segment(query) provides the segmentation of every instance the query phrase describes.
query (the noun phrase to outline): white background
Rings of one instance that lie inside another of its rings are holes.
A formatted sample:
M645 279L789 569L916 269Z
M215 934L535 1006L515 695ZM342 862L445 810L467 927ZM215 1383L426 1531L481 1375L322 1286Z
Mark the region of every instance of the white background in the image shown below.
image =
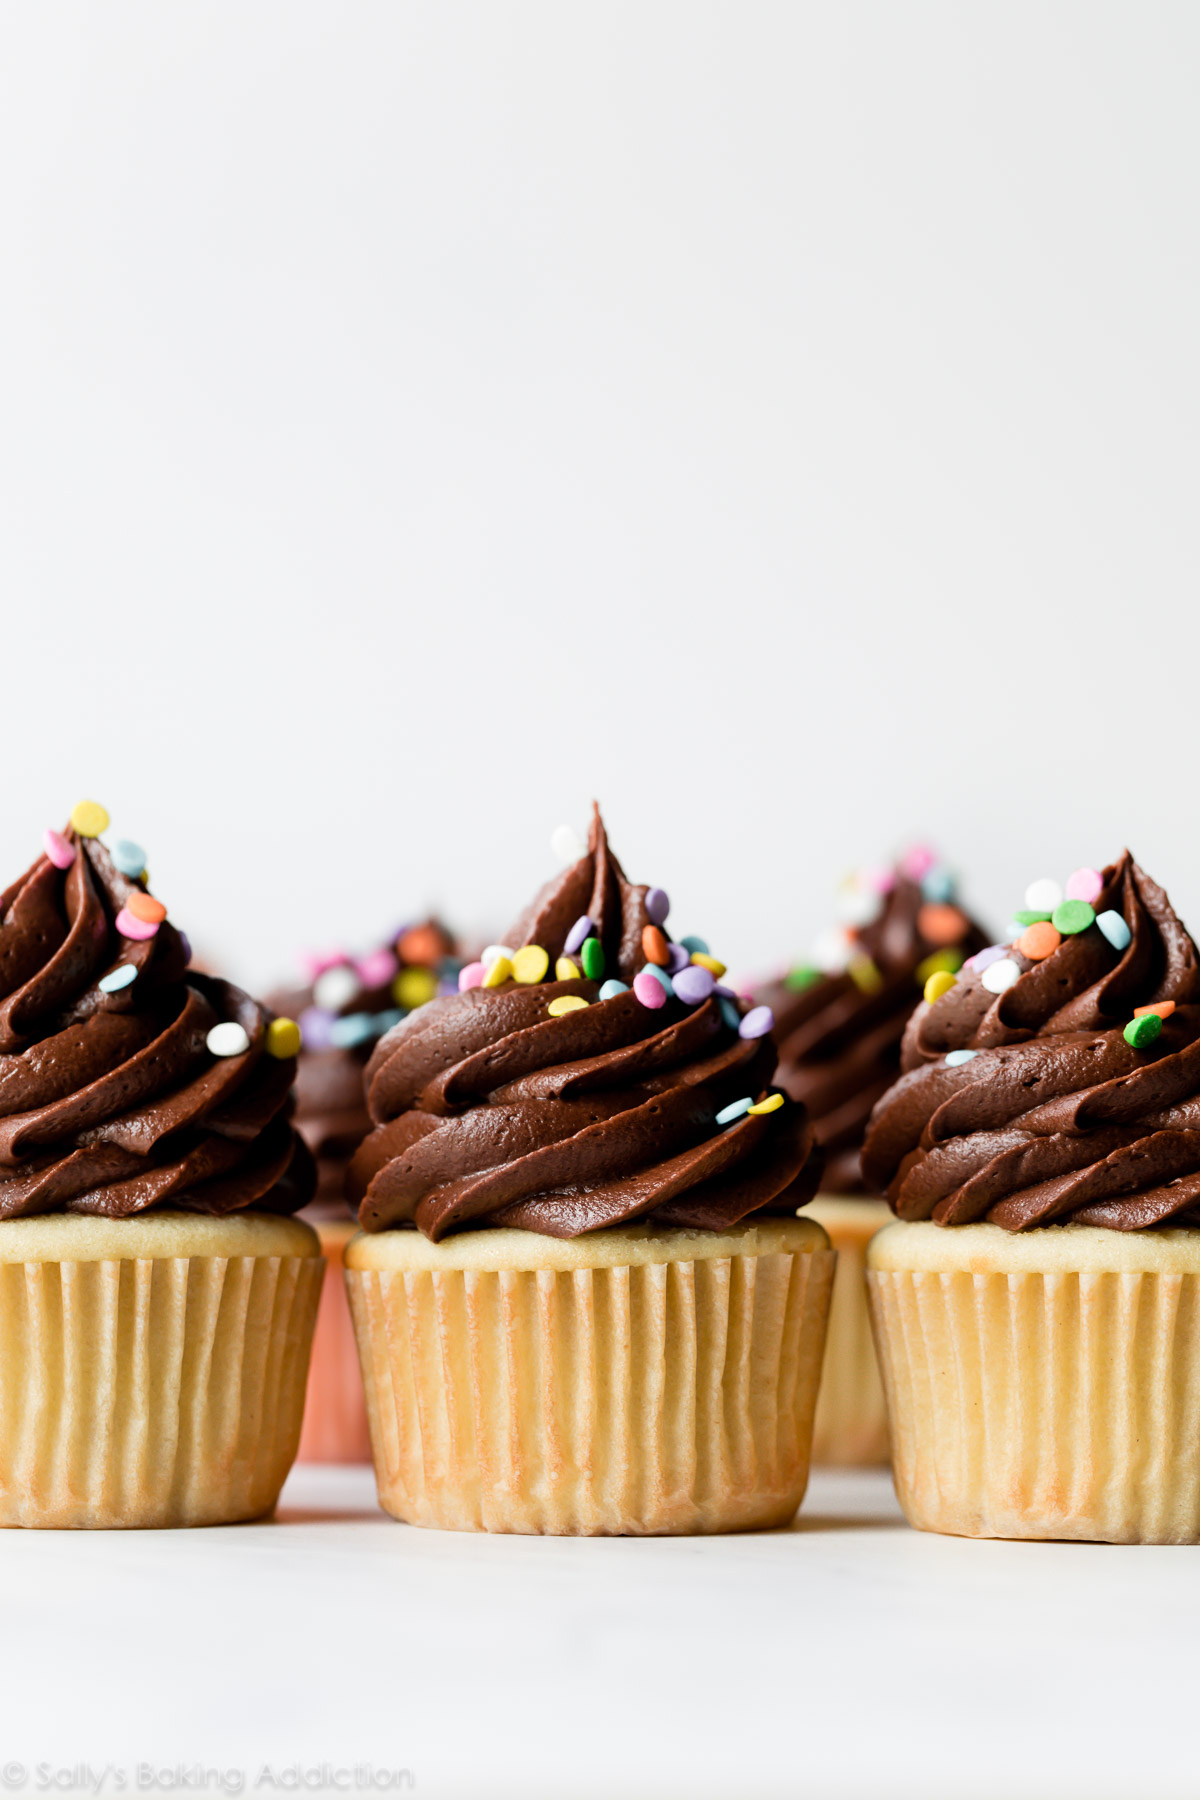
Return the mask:
M960 866L984 915L1002 922L1031 877L1109 859L1125 841L1200 923L1195 801L1200 8L1184 4L547 4L274 3L10 4L0 10L0 540L5 770L0 856L9 877L85 793L150 850L154 885L208 955L258 985L311 942L365 944L428 902L496 931L553 868L547 836L600 795L627 870L673 891L677 927L701 931L742 971L806 949L845 869L926 833Z

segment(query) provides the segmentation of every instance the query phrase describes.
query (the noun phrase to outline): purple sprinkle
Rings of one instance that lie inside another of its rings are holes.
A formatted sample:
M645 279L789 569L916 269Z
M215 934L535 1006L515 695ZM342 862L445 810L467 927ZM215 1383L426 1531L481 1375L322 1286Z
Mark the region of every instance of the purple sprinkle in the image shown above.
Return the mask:
M564 946L564 953L570 955L580 950L586 939L594 934L593 921L585 915L579 918L572 927L566 939Z
M186 966L190 965L193 953L189 938L186 933L181 930L178 935Z
M712 994L715 984L711 972L699 965L690 965L674 976L674 986L676 995L688 1005L698 1005L705 1001Z
M714 993L718 996L735 1002L739 997L736 991L731 987L725 984L717 983L714 987Z
M996 962L1008 956L1009 952L1008 947L998 946L990 946L972 956L965 964L965 968L974 972L982 972Z
M331 1035L335 1015L316 1007L308 1007L301 1012L297 1021L301 1030L303 1044L306 1050L321 1050L329 1048L331 1044Z
M673 943L668 945L668 953L669 957L668 972L673 976L690 965L690 956L688 952L682 945Z
M670 909L670 902L667 893L659 887L653 887L647 890L644 903L647 915L652 923L661 927L667 919Z
M752 1039L767 1035L774 1027L774 1017L772 1009L765 1005L754 1008L742 1018L739 1027L739 1036L744 1039Z

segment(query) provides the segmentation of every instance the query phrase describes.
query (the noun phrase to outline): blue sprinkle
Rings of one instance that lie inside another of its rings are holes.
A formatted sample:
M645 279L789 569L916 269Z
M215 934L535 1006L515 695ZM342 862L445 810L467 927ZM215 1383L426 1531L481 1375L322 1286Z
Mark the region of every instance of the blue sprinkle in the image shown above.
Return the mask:
M691 953L711 954L709 944L700 936L691 935L683 937L680 941L683 947Z
M613 977L604 981L599 990L599 1000L603 1001L611 999L621 993L629 991L627 984Z
M329 1043L338 1048L350 1048L378 1035L375 1015L367 1013L355 1013L334 1019L329 1028Z
M747 1113L753 1102L751 1097L747 1096L730 1104L717 1113L715 1122L719 1125L725 1125L731 1123L736 1119Z
M647 963L643 972L649 973L661 983L668 997L674 997L674 985L666 970L655 964Z
M732 1000L721 998L719 1003L722 1016L726 1025L734 1031L738 1031L741 1023L741 1015L737 1007Z
M1026 928L1022 922L1014 918L1009 920L1004 935L1009 944L1015 942L1024 932Z
M98 986L101 991L107 994L116 993L128 986L136 979L138 972L136 965L125 963L120 965L99 979Z
M955 1067L960 1066L970 1061L979 1053L974 1049L959 1049L947 1054L945 1060L947 1066Z
M374 1024L377 1034L381 1036L407 1016L405 1010L400 1008L393 1008L374 1014ZM454 992L457 992L457 984L455 984Z
M1122 952L1129 946L1132 936L1131 930L1122 915L1114 910L1109 910L1097 915L1095 923L1107 940L1117 952Z
M118 871L129 877L139 877L146 867L147 857L145 850L132 840L120 839L112 846L110 854Z
M930 869L921 880L921 892L924 900L933 903L945 903L953 898L955 890L954 878L950 871L939 865Z

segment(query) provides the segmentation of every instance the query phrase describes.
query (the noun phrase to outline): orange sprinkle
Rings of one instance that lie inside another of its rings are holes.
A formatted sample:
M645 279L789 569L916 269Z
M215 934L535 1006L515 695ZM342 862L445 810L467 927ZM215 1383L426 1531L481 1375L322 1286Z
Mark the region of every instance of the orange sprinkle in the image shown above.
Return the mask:
M1045 959L1057 949L1062 941L1061 932L1047 920L1030 925L1015 942L1015 947L1031 961L1037 962Z
M647 961L661 967L667 967L670 960L667 942L661 930L656 925L648 924L642 931L642 948Z
M1146 1005L1134 1009L1134 1017L1140 1017L1155 1013L1165 1020L1176 1010L1176 1002L1169 1000L1160 1002Z
M968 927L966 918L958 907L944 903L926 903L920 907L917 918L918 931L927 942L937 945L947 945L962 939L966 934Z
M436 967L447 953L447 946L439 929L434 924L423 924L409 928L400 935L395 947L402 960L408 964Z
M147 923L161 923L167 916L167 907L151 895L135 889L128 896L125 903L128 912L134 917Z

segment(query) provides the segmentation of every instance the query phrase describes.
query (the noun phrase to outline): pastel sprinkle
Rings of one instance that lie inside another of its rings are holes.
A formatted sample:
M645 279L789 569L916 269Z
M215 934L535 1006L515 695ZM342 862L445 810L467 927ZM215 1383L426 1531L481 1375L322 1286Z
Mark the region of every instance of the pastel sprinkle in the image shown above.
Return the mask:
M430 969L416 966L403 969L396 975L391 985L392 995L398 1006L410 1011L425 1004L436 996L439 987L438 976Z
M653 924L661 927L665 922L670 912L670 901L666 891L659 887L651 887L646 893L644 903L647 916Z
M467 964L459 971L458 980L458 988L460 992L465 992L471 989L481 987L487 972L486 967L481 960Z
M398 966L395 954L387 948L381 948L367 954L357 962L356 967L359 980L365 989L374 989L387 986L397 974Z
M215 1056L224 1058L243 1054L250 1048L250 1039L244 1027L235 1021L226 1021L216 1025L207 1033L206 1042L208 1050Z
M737 991L731 987L718 982L714 988L714 994L730 1000L735 1000L739 997Z
M109 828L110 818L106 809L98 803L90 800L80 800L71 811L70 824L79 836L92 838L99 836Z
M351 1048L378 1035L375 1015L368 1012L358 1012L334 1018L329 1029L329 1043L336 1048Z
M1134 1018L1156 1014L1165 1020L1176 1010L1176 1001L1166 1000L1134 1008Z
M883 903L881 896L872 889L851 885L843 888L839 895L836 911L839 921L845 925L861 928L875 921L882 911Z
M598 938L592 936L586 939L582 947L581 956L584 975L591 980L602 980L605 974L605 956L602 944Z
M927 871L921 880L921 888L923 899L929 902L940 903L948 902L953 898L955 883L952 872L943 866L937 865Z
M1153 1044L1161 1034L1163 1027L1162 1018L1154 1011L1133 1018L1125 1027L1123 1034L1126 1042L1135 1049L1144 1049Z
M708 954L710 947L707 941L700 936L690 935L683 937L680 941L683 947L688 950L691 955L702 954Z
M695 965L690 965L681 970L673 979L676 996L687 1005L699 1005L708 999L712 993L715 985L714 978L709 970Z
M668 943L668 971L673 977L683 969L687 967L692 959L684 947L678 943Z
M566 955L557 958L555 966L555 979L560 980L566 980L579 979L581 972L580 967Z
M313 986L313 1002L319 1009L333 1013L341 1011L360 991L359 979L354 970L344 964L340 964L326 970L318 977Z
M1065 885L1066 898L1081 900L1093 905L1103 890L1103 878L1100 872L1092 868L1082 867L1071 874Z
M513 974L513 966L509 956L499 955L487 967L482 984L484 988L491 989L496 988L512 978Z
M706 951L692 951L691 960L695 965L706 969L719 981L727 972L726 965Z
M1015 947L1032 962L1043 961L1054 952L1062 942L1062 934L1055 923L1041 921L1028 927L1017 940Z
M754 1039L767 1035L774 1027L774 1015L770 1006L762 1005L754 1008L741 1018L738 1027L739 1036L744 1039Z
M851 951L852 940L843 928L834 926L822 930L812 944L811 953L812 960L826 975L843 973Z
M861 954L850 957L847 967L847 971L860 991L866 994L879 992L884 984L883 976L869 955Z
M129 892L125 904L127 910L135 917L145 922L159 924L167 917L167 907L153 896L138 889Z
M647 973L660 984L666 994L670 997L674 994L673 981L665 969L655 964L647 964L642 972Z
M587 846L572 827L568 825L560 825L553 831L550 841L552 853L565 865L574 864L587 854Z
M374 1019L376 1034L382 1036L403 1020L405 1014L402 1008L389 1008L375 1014ZM448 990L453 991L452 987Z
M568 934L564 946L564 952L569 955L573 954L579 950L584 942L594 931L593 921L586 915L582 915L575 923Z
M511 962L515 953L513 949L506 945L498 944L492 944L485 947L481 953L480 959L486 967L490 967L496 960L502 957Z
M1051 913L1062 901L1064 897L1061 884L1049 878L1041 878L1031 883L1025 891L1025 907L1030 910Z
M783 985L788 991L803 992L821 980L821 972L810 965L800 965L791 969L785 977Z
M751 1116L762 1116L770 1113L782 1107L784 1103L784 1097L781 1093L775 1092L770 1094L763 1100L749 1107L747 1112Z
M1043 922L1051 922L1052 916L1052 911L1041 911L1030 909L1021 909L1014 913L1013 917L1017 923L1024 927Z
M547 1009L550 1016L559 1017L581 1009L586 1009L588 1002L584 997L576 995L566 995L557 997L550 1002Z
M652 923L643 928L641 939L642 950L648 962L665 968L669 960L667 940L661 930Z
M603 1001L615 998L618 994L630 991L627 984L613 977L604 981L599 992L599 999Z
M917 967L916 974L917 982L923 986L930 976L941 971L957 973L963 965L963 951L956 947L949 947L930 953Z
M861 877L864 884L870 887L876 892L882 895L892 892L895 886L895 875L891 869L883 866L872 866L864 870Z
M1132 932L1123 916L1115 910L1107 910L1096 916L1096 924L1111 946L1119 952L1123 952L1129 945L1132 939Z
M923 988L923 997L927 1004L933 1004L956 985L956 976L948 970L939 970L930 975Z
M302 1011L298 1022L300 1026L304 1045L307 1050L320 1051L328 1048L330 1043L329 1034L333 1020L329 1014L314 1006L310 1006Z
M130 985L137 978L138 970L134 964L122 963L100 978L97 985L102 992L109 994L118 992Z
M722 1017L727 1027L735 1031L739 1029L741 1021L741 1015L737 1006L733 1000L726 998L722 998L719 1003Z
M43 848L51 863L60 870L70 867L76 856L76 847L54 829L47 828L43 835Z
M1053 926L1064 935L1075 935L1087 929L1095 920L1095 912L1090 903L1081 899L1066 899L1055 908L1052 917Z
M121 838L117 840L111 848L110 853L114 864L119 872L129 877L139 877L145 868L147 860L147 854L143 848L134 841Z
M271 1020L266 1029L265 1046L268 1055L278 1060L287 1060L297 1055L301 1046L301 1032L298 1024L290 1018L282 1016Z
M945 1058L946 1065L952 1067L961 1066L975 1058L978 1052L972 1049L960 1049L948 1053Z
M549 954L541 945L532 944L523 946L512 959L513 976L519 984L528 985L539 983L545 979L549 968Z
M661 1008L666 1002L667 995L664 987L647 968L635 975L633 983L633 992L641 1004L651 1009Z
M901 860L902 871L909 879L919 882L936 862L935 854L926 845L916 844L905 852Z
M981 972L995 962L1004 958L1006 954L1006 949L998 945L992 945L978 952L967 961L965 967L972 972Z
M998 994L1005 992L1020 979L1021 971L1020 966L1008 956L990 964L981 977L982 986L989 991Z
M752 1097L747 1096L726 1106L715 1115L715 1122L722 1126L730 1123L749 1112L752 1107Z
M958 907L941 903L925 903L920 907L917 917L917 927L920 934L925 940L936 945L947 945L964 936L968 928L965 916Z
M126 906L117 913L114 923L118 933L128 939L136 941L145 941L155 936L160 928L158 923L137 918Z

